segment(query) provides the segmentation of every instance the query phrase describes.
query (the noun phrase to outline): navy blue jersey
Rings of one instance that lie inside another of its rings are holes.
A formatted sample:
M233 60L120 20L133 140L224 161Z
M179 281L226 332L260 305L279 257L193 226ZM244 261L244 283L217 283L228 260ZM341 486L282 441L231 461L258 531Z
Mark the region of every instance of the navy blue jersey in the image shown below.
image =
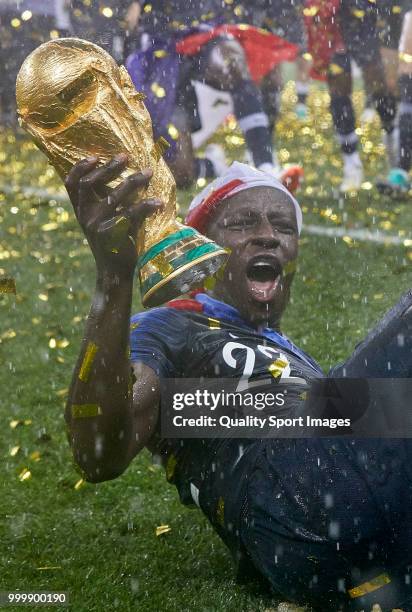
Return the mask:
M259 332L245 324L234 309L201 293L193 303L198 310L181 310L171 307L156 308L133 316L131 323L131 361L142 362L152 368L160 378L236 378L252 383L270 379L274 387L286 389L287 400L283 408L273 407L277 415L282 416L298 410L310 381L323 376L322 370L314 360L298 348L286 337L270 329ZM234 444L233 440L209 439L161 441L160 446L164 455L168 480L176 484L183 503L192 503L191 484L202 481L205 472L225 444Z

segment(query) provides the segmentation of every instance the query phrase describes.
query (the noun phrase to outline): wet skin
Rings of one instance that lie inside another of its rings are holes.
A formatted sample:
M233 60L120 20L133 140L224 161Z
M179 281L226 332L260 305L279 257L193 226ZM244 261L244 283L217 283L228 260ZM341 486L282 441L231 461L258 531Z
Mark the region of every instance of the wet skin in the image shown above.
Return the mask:
M217 281L213 291L215 297L237 308L243 318L256 327L268 326L279 330L281 318L289 299L291 285L294 275L294 266L298 253L298 230L294 205L286 193L269 187L255 187L236 194L222 203L217 210L205 233L220 245L230 249L231 253L223 274Z

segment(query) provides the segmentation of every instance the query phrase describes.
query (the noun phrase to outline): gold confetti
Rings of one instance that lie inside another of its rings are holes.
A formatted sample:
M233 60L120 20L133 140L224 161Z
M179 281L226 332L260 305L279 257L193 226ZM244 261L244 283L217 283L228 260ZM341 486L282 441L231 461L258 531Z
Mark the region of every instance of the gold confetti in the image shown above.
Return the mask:
M42 231L48 232L49 231L53 231L57 229L58 229L59 226L58 223L54 222L50 222L41 226Z
M76 490L78 490L85 486L86 482L85 479L82 478L76 482L73 488Z
M344 71L344 69L342 67L335 63L331 63L328 69L330 73L331 74L335 76L343 73Z
M41 457L41 453L38 451L33 451L29 456L29 458L33 461L37 462L40 461Z
M19 426L27 426L32 424L32 420L30 419L20 419L16 420L17 419L10 421L9 426L10 424L10 428L14 429Z
M15 279L11 277L3 277L1 278L0 279L0 294L5 293L12 293L16 294L16 288Z
M55 570L62 569L62 566L43 566L35 568L40 571L44 571Z
M89 379L92 367L96 354L98 350L98 346L93 342L89 342L85 353L78 377L82 382L87 383Z
M103 7L101 8L101 12L106 18L110 18L113 16L113 12L112 8L108 7Z
M359 19L363 19L363 18L365 15L365 11L364 11L360 9L352 9L352 11L351 11L354 16Z
M167 129L169 135L173 140L177 140L179 137L179 132L175 125L171 124L168 124Z
M4 340L9 340L15 338L17 334L16 334L15 330L11 329L10 329L8 330L7 330L0 335L0 342Z
M164 98L166 94L166 93L165 89L156 82L153 82L151 86L151 89L154 94L158 97L160 98Z
M159 525L161 526L157 526L155 530L155 534L156 536L160 536L165 534L171 531L171 527L168 525Z
M412 54L404 53L405 52L400 52L399 55L399 60L406 63L412 63Z
M203 188L206 184L207 182L205 178L201 177L199 179L198 177L196 184L198 188Z
M312 17L316 16L319 10L319 7L315 6L311 6L313 7L308 7L303 9L303 12L305 16Z
M68 395L69 388L64 388L57 391L56 390L56 395L59 397L64 397Z
M20 446L15 446L11 448L9 452L9 455L13 457L17 455L20 452L21 448Z
M219 497L216 510L216 518L218 523L223 527L224 527L225 519L224 517L225 513L225 503L223 497Z
M27 480L31 478L32 476L32 475L31 471L27 468L23 468L19 475L19 480L22 482Z
M100 406L96 404L72 404L71 410L72 418L87 418L99 416L103 413Z
M357 598L367 594L373 592L390 583L391 580L387 573L383 573L369 581L366 582L358 586L348 590L348 593L351 598Z
M174 475L177 464L177 460L174 454L170 454L167 460L166 467L166 478L169 483L172 479Z
M288 366L288 362L280 358L278 358L271 364L268 367L269 372L271 373L273 377L277 379L281 376L283 371Z
M210 330L211 329L219 329L221 328L221 324L219 320L212 318L208 317L208 322Z

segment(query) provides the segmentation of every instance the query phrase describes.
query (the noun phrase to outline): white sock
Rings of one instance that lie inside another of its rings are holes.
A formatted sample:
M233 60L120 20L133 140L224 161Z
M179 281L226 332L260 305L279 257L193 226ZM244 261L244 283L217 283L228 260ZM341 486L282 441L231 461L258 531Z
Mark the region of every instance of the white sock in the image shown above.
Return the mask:
M309 84L305 82L297 81L296 82L296 91L297 95L302 95L304 96L308 94L309 90Z
M359 155L358 151L356 151L350 154L343 154L343 159L345 167L346 166L355 166L361 168L362 168L362 162Z

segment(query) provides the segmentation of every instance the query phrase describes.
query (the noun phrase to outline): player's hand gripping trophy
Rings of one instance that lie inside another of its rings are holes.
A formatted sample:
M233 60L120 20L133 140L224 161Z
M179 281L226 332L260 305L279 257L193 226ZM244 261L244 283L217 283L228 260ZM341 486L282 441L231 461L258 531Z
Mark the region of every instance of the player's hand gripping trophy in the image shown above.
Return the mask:
M163 204L142 224L135 225L137 235L131 235L130 215L122 214L121 198L106 223L112 226L106 233L109 238L106 247L112 258L121 257L119 244L124 244L125 232L133 243L135 261L140 280L142 301L145 306L157 305L186 292L188 288L215 272L226 259L226 251L194 230L176 222L176 188L174 179L162 157L162 142L154 144L151 120L142 100L143 96L136 91L124 67L119 67L109 54L93 43L73 38L49 41L40 46L26 58L17 77L16 96L21 125L30 133L38 147L46 154L62 179L66 179L79 160L89 158L83 163L96 166L98 161L105 163L104 177L112 179L102 196L97 186L93 191L95 205L99 195L106 206L115 201L120 189L127 191L127 178L131 179L144 169L150 169L149 173L140 177L143 194L139 193L139 198L160 200ZM98 229L103 232L105 223ZM136 184L133 195L136 200Z

